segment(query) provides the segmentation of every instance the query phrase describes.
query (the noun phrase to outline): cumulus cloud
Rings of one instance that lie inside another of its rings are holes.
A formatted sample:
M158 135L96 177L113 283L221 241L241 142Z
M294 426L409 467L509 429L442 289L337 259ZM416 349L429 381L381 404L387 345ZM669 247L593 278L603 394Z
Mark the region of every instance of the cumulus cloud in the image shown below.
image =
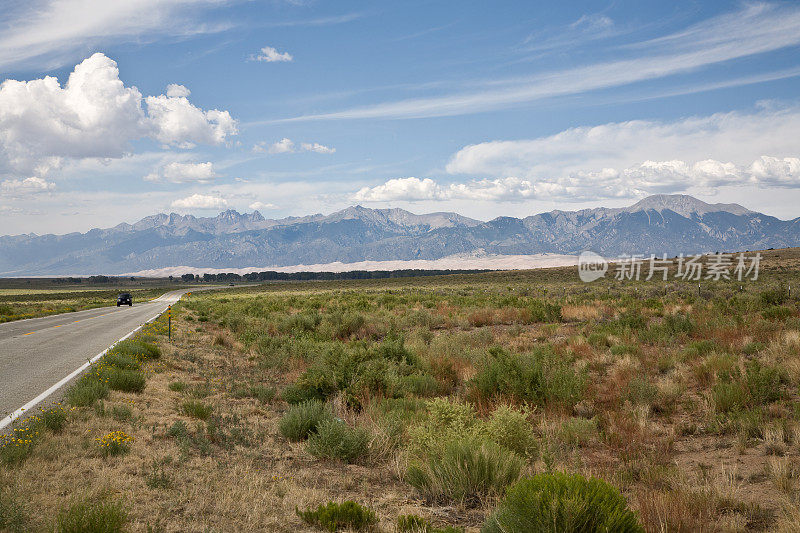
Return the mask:
M149 118L154 128L152 136L163 144L187 148L193 147L197 143L217 145L223 143L230 136L237 134L237 123L230 115L228 111L221 111L216 109L205 111L191 104L185 96L179 96L159 95L146 97Z
M166 95L169 97L187 97L191 94L190 90L186 87L182 85L178 84L168 84L167 86Z
M271 203L266 203L259 201L257 201L250 204L248 208L255 210L266 210L277 209L277 206Z
M171 202L171 207L175 209L191 210L192 209L221 209L228 206L228 202L224 199L220 197L211 195L196 194Z
M0 86L0 170L19 177L34 174L44 176L48 170L62 165L65 159L108 158L121 158L129 151L131 141L148 137L167 145L187 146L197 143L220 144L237 132L236 122L227 111L212 110L205 111L194 106L187 99L188 90L178 85L170 86L167 92L174 96L162 95L144 98L136 87L123 85L116 62L101 53L96 53L77 65L62 88L57 78L49 76L29 81L6 80Z
M145 176L144 180L153 182L166 181L173 183L204 183L212 181L218 176L214 170L212 162L194 163L170 162L162 167L159 171L151 173Z
M55 184L38 177L30 177L23 179L17 179L7 180L0 182L0 189L4 194L13 195L22 195L45 192L55 189Z
M369 202L446 200L504 201L509 202L537 199L542 200L559 199L577 201L611 198L633 198L651 194L684 192L694 187L713 188L724 186L743 186L800 188L800 159L762 156L748 165L738 165L709 159L692 163L677 160L661 161L649 161L624 169L607 168L591 171L582 171L562 177L531 179L514 177L474 179L468 182L441 184L429 178L421 179L414 177L393 179L374 187L364 187L352 196L354 201Z
M256 153L261 153L278 154L285 153L312 152L324 154L331 154L336 152L335 148L326 146L318 143L309 143L303 142L298 145L289 138L284 138L270 145L263 141L255 144L252 150Z
M430 178L421 179L413 177L391 179L383 184L373 187L365 187L359 190L353 197L354 201L365 202L376 202L398 200L412 201L423 200L434 200L445 199L445 190Z
M764 108L749 112L734 112L687 118L670 122L639 120L570 128L551 135L532 139L485 142L464 147L452 156L446 167L447 173L481 177L516 176L528 179L539 179L544 176L559 177L595 169L610 168L623 169L638 165L644 161L702 161L710 158L719 161L729 161L738 165L748 165L764 154L791 156L797 153L796 139L800 136L800 107Z
M287 52L280 53L275 47L266 46L261 49L259 54L253 57L253 60L265 62L290 62L293 60L293 56Z

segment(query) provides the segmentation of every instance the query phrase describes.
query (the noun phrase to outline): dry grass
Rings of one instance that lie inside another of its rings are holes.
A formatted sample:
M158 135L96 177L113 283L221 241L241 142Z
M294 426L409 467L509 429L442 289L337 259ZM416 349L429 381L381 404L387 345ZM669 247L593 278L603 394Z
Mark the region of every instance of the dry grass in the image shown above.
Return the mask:
M30 514L32 530L50 530L56 511L74 498L111 498L126 503L132 531L313 531L294 512L331 501L354 500L377 511L381 531L393 531L398 514L418 514L438 525L455 525L476 532L497 502L492 497L473 508L448 502L430 505L404 480L408 467L408 431L424 417L424 400L434 395L467 400L491 346L498 345L515 354L548 348L586 380L578 400L568 404L544 401L527 411L536 447L525 468L530 474L552 468L602 477L621 488L648 531L797 531L798 465L800 458L800 320L772 321L761 317L757 294L790 274L767 263L763 281L742 304L733 288L722 284L705 289L723 295L718 299L696 298L696 291L674 286L666 296L658 283L633 292L617 285L600 286L593 292L558 269L540 273L500 273L432 279L273 285L226 295L194 295L190 304L174 308L172 344L161 337L162 359L146 366L149 381L141 395L112 391L102 410L85 407L74 412L61 434L46 434L27 460L15 466L0 466L0 483L29 502L29 509L54 509ZM336 417L371 434L369 452L355 464L313 458L303 442L293 443L280 436L277 424L288 406L279 396L262 402L251 392L255 386L282 391L319 363L323 346L377 346L391 332L400 332L424 378L393 400L389 391L337 390L327 400ZM764 381L747 380L748 364L754 360L780 368L779 394L760 404L752 403ZM716 385L740 382L749 395L738 410L720 414L714 394ZM119 429L134 437L129 454L104 458L93 439ZM532 322L532 299L559 304L561 320ZM321 317L315 336L285 327L284 318L301 319L313 310ZM497 405L522 404L494 396L473 406L479 417L489 418ZM213 408L205 421L189 417L182 408L186 402L198 402ZM331 327L333 315L343 324L354 313L364 318L351 329ZM235 315L248 306L265 305L264 315L245 317ZM270 359L265 352L280 349L267 342L287 341L288 353ZM686 316L695 329L668 330ZM115 407L129 407L131 416L112 416Z

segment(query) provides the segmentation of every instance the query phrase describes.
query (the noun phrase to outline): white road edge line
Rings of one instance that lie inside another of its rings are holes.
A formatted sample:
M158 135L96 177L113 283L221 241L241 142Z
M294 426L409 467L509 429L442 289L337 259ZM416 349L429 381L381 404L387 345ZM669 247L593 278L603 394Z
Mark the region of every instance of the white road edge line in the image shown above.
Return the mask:
M11 414L0 420L0 431L48 397L86 369L103 356L118 343L127 339L147 324L153 321L164 313L160 312L121 338L116 341L110 346L95 356L90 359L80 367L36 397Z

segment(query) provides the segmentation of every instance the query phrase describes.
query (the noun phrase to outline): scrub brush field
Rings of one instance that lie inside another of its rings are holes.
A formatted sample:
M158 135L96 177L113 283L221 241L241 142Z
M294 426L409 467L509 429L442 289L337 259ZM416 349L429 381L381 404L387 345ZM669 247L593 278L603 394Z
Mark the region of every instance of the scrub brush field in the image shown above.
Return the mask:
M173 339L168 342L162 318L136 339L110 354L70 390L57 413L44 413L0 446L0 531L372 531L399 532L646 531L797 531L800 520L800 305L794 288L800 283L799 250L764 250L758 279L683 281L670 270L668 280L614 280L613 272L592 284L580 282L575 267L418 278L317 282L277 282L220 292L195 293L172 308Z

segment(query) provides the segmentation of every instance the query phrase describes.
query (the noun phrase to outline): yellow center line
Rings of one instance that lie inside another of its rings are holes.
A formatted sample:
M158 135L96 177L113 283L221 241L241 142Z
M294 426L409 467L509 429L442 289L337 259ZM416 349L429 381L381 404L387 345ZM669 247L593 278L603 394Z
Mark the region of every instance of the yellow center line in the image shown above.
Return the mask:
M32 334L36 332L31 332L23 334L23 336L31 335Z

